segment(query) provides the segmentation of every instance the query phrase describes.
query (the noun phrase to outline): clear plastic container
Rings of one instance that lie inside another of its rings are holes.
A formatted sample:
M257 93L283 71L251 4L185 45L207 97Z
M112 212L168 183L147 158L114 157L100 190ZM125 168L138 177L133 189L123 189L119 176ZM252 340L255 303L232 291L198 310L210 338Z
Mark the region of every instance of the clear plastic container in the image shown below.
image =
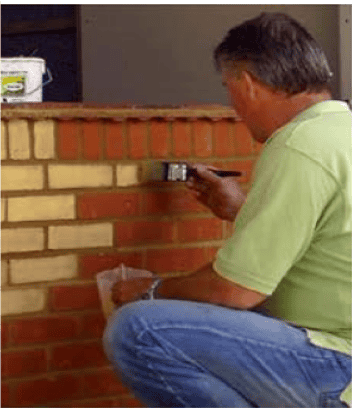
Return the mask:
M96 275L98 289L104 315L106 319L110 316L113 311L115 306L111 298L112 292L112 288L115 283L121 280L127 280L132 278L153 277L154 275L153 273L145 270L137 269L125 266L124 264L120 264L119 266L111 270L102 271Z

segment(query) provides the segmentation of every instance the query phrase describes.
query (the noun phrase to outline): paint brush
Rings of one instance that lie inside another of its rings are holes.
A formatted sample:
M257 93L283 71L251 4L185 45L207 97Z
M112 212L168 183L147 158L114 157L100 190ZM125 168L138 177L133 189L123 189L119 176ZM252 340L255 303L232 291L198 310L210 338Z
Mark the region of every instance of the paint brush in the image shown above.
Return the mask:
M177 181L186 182L190 177L199 178L196 169L191 167L190 165L184 162L176 162L156 161L145 166L142 176L143 180L148 182ZM208 169L216 175L220 177L236 177L243 176L245 173L237 171L222 170Z

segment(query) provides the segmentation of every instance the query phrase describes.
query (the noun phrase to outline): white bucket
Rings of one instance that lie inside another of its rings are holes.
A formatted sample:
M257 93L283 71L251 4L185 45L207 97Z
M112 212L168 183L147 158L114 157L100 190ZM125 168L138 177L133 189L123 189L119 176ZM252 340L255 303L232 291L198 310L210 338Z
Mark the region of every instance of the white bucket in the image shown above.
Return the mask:
M46 72L44 59L33 57L29 58L23 57L16 57L12 58L1 58L1 102L4 103L42 102L42 90L43 86L52 81L52 77L48 69L49 80L45 83L43 83L43 74Z

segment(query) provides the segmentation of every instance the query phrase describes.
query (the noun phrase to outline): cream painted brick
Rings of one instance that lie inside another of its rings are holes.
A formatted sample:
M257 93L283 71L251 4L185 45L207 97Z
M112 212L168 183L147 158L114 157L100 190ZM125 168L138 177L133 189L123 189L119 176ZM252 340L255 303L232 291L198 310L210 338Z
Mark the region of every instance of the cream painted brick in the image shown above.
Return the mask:
M92 187L97 187L112 186L112 167L107 165L49 165L49 188L69 188Z
M5 286L7 284L8 280L8 261L2 260L1 263L1 286Z
M1 198L1 222L6 221L6 211L7 199L3 198Z
M140 171L139 166L131 164L128 164L124 165L118 165L116 166L117 178L117 186L122 187L124 187L138 184L140 180L139 179L139 175Z
M2 291L1 298L1 315L3 316L15 314L19 314L33 312L37 312L43 310L45 306L46 300L46 295L44 289L19 289L17 290L8 290Z
M28 122L25 120L11 120L8 124L9 140L9 144L10 158L19 160L28 159L30 158L30 142Z
M22 252L40 250L44 250L44 232L42 228L16 228L12 229L3 229L1 233L1 253L18 252Z
M78 265L76 255L68 255L66 256L62 256L42 258L35 258L14 260L10 260L10 275L11 283L16 284L47 281L54 281L64 279L70 279L76 277L78 274Z
M99 247L112 246L113 242L113 225L105 223L103 224L96 224L73 226L53 226L49 227L49 249L57 249L80 248Z
M44 183L44 177L43 170L42 166L38 165L9 166L3 165L1 167L1 187L3 191L28 190L38 190L43 189Z
M75 219L75 197L72 195L60 195L58 196L40 196L24 197L8 198L8 220L11 222L40 220L50 220Z
M7 158L7 135L6 126L4 121L1 121L1 160L6 160Z
M47 159L54 158L55 151L54 146L54 121L50 120L45 120L41 121L36 121L34 124L34 148L35 158L40 159Z

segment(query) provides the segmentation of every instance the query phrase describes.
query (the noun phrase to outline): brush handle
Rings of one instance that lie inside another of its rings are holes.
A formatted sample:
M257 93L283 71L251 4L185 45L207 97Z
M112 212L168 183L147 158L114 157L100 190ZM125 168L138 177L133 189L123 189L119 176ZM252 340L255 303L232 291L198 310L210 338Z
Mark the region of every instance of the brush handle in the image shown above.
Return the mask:
M226 170L218 170L208 169L215 174L220 177L237 177L242 176L245 174L243 172ZM196 177L199 176L195 168L189 168L188 171L187 175L190 176Z

